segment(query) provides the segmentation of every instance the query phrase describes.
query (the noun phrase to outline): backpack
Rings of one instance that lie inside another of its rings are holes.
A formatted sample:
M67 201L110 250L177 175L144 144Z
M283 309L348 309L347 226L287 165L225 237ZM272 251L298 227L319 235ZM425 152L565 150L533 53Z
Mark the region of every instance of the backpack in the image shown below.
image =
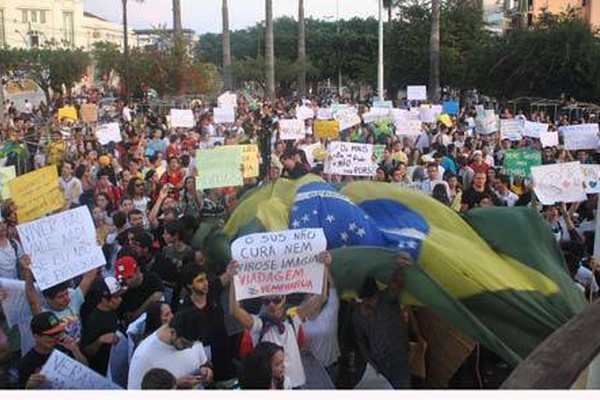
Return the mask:
M240 359L244 358L249 355L252 351L255 345L251 334L249 329L246 329L243 333L240 343L239 354ZM295 334L296 334L296 338L299 349L303 348L306 340L302 327L300 326L297 333L295 327L293 319L290 315L286 314L283 320L289 322L292 327ZM257 344L261 342L266 331L260 333ZM264 325L265 319L261 317Z

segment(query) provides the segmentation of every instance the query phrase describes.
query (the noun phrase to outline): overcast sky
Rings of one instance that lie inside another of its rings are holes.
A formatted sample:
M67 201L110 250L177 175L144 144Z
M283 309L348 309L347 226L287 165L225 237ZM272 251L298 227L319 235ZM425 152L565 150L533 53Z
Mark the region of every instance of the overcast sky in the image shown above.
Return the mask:
M307 18L311 16L322 19L328 17L335 18L337 14L337 4L339 4L339 15L342 20L357 16L364 17L377 15L377 0L305 0L305 13ZM182 16L184 28L191 28L200 34L208 32L221 32L221 0L181 0L182 6ZM162 24L172 27L172 0L146 0L141 4L133 0L129 0L128 15L130 26L137 29L148 28ZM264 0L229 0L230 14L230 28L234 30L250 26L264 19ZM122 19L121 0L84 0L85 10L94 13L111 21L121 23ZM297 18L298 8L298 0L273 0L274 17L287 15Z

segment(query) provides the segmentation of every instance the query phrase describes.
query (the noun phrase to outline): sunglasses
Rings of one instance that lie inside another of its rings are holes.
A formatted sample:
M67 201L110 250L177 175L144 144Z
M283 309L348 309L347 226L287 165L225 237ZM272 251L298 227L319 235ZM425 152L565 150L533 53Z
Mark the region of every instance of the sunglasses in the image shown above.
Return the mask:
M284 297L272 297L274 298L269 298L263 299L262 303L265 305L274 304L276 305L282 302L283 298Z

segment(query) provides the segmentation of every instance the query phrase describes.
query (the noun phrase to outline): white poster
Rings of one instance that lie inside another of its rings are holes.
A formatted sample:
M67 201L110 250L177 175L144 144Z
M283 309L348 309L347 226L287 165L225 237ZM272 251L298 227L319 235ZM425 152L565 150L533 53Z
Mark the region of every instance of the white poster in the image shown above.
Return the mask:
M227 91L220 96L218 97L217 102L219 108L233 108L237 107L237 94Z
M501 139L508 139L512 141L518 141L522 139L523 133L523 120L517 119L501 119L500 122Z
M84 365L66 355L58 350L54 350L42 368L40 373L46 377L53 390L117 390L121 389L106 378Z
M333 119L333 112L331 108L320 108L317 113L317 119L322 120L329 120Z
M395 132L397 136L417 136L421 135L422 131L422 122L419 120L407 120L409 121L401 120L395 120L394 123L396 127L396 132Z
M335 141L330 143L328 148L329 156L326 163L326 169L327 173L343 175L360 176L375 176L377 165L374 159L374 145L368 144L344 142Z
M122 138L119 123L111 123L100 125L96 128L96 137L98 141L101 145L106 145L112 141L113 142L117 143L122 141Z
M299 119L284 119L279 121L280 140L302 140L306 138L305 131L305 124L303 120Z
M299 146L299 149L304 151L308 162L313 168L316 166L315 155L316 152L322 149L322 147L321 143L313 143L315 144Z
M476 131L481 134L486 135L494 134L497 130L497 121L495 115L491 115L493 116L489 116L481 118L477 118L475 121L476 127Z
M309 107L305 106L302 106L297 108L296 113L296 118L301 120L312 119L315 117L315 113L313 109Z
M32 317L29 305L26 298L25 291L25 285L24 281L0 278L0 289L6 292L7 296L1 303L6 320L9 327L24 323L28 323Z
M32 271L41 290L45 289L82 274L88 271L107 264L101 247L97 243L95 227L89 210L85 205L77 208L66 211L23 224L16 225L23 246L24 252L30 255L33 264Z
M350 108L345 108L338 111L335 115L335 119L340 122L340 132L350 128L360 124L361 120L355 107L348 107Z
M218 124L231 123L235 123L235 109L231 107L227 107L219 108L213 108L213 117L214 123Z
M540 138L540 135L548 131L549 126L548 124L528 121L524 121L523 136L535 138Z
M427 100L427 86L421 85L423 86L407 86L407 98L409 101L414 100L418 100L420 101Z
M531 171L533 180L535 193L542 204L547 205L551 205L559 202L563 202L567 203L572 202L583 201L587 199L584 187L584 178L580 162L571 162L569 163L554 164L531 167Z
M238 238L231 245L232 258L238 261L240 265L237 273L234 278L236 300L241 300L271 295L283 295L293 293L321 293L324 275L324 266L319 260L319 254L326 250L327 244L326 238L322 229L299 229L283 231L252 234Z
M582 173L584 178L585 192L588 194L595 194L600 193L600 165L596 164L590 164L592 165L585 164L581 164Z
M437 118L439 115L439 113L436 113L436 110L428 106L421 106L419 110L419 119L421 122L428 123L435 123L437 122Z
M564 126L559 128L559 132L563 135L565 150L585 150L596 149L598 144L598 137L599 129L598 124L582 124L578 125Z
M195 127L196 123L192 109L170 109L170 124L172 128L191 128Z
M549 131L547 132L540 132L540 140L543 147L553 147L558 146L559 143L558 132L554 131Z

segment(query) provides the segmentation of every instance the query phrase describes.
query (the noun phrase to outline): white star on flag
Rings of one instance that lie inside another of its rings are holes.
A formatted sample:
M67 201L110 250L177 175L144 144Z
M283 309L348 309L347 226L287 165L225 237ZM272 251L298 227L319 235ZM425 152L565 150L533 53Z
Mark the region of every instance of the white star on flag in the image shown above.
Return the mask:
M313 211L313 215L318 215L318 211L316 209L314 210Z
M326 218L326 219L329 223L333 223L333 222L335 219L336 218L332 215L328 215Z
M310 219L308 215L306 213L302 218L302 220L304 223L308 223Z
M350 223L348 229L353 232L357 229L357 225L354 223Z
M340 236L342 240L342 241L346 241L350 238L349 237L348 233L344 232L343 231L340 235Z
M292 224L293 227L295 228L299 228L301 224L300 223L298 220L294 220Z
M360 228L356 231L356 235L362 238L364 235L365 237L366 232L364 228Z
M411 241L407 242L407 244L408 248L415 249L417 248L417 242L414 241Z

